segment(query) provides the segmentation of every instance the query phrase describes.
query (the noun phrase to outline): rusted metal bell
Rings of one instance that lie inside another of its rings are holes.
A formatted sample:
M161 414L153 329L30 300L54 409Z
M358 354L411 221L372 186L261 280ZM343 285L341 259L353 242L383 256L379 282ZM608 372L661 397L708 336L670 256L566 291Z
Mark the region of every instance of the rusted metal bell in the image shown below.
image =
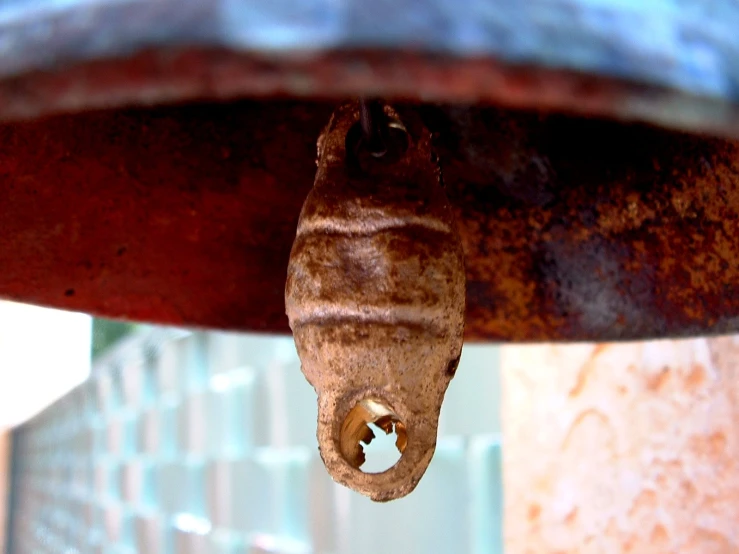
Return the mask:
M319 410L317 435L322 459L334 480L378 501L392 500L412 492L424 473L435 451L439 413L444 395L458 364L463 342L465 299L465 276L462 249L432 150L430 133L416 120L406 117L402 123L392 108L383 108L389 122L387 137L388 152L376 159L362 147L357 103L338 108L318 142L318 167L315 183L303 206L289 263L286 288L286 309L306 378L317 390ZM395 428L401 459L391 468L381 473L364 473L359 469L365 458L360 442L368 443L373 436L367 424L373 423L388 433Z

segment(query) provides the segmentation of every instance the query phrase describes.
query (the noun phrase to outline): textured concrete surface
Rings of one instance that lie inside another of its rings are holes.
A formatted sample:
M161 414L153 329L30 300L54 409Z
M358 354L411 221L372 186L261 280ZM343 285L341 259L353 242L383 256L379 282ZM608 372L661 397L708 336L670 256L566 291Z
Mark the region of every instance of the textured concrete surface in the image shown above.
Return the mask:
M505 538L507 553L642 553L719 554L739 551L739 406L739 337L626 344L506 347L502 349L505 510Z
M6 535L9 499L10 481L11 481L10 472L11 444L11 432L6 429L0 429L0 552L6 552L6 543L7 539Z

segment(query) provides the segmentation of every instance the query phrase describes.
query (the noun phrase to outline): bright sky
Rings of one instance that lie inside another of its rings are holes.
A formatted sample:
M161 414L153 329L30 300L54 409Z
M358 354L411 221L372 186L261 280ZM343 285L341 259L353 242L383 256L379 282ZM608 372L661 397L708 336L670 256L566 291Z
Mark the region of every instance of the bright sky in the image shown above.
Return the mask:
M87 315L8 302L0 301L0 429L16 425L33 416L89 377L91 363L91 317Z

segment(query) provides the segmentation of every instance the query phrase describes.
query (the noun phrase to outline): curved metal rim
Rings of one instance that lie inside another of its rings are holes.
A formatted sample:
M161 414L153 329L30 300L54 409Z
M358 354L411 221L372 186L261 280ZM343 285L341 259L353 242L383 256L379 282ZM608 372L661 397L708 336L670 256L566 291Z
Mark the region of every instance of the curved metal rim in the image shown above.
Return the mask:
M263 2L256 0L82 0L18 0L0 8L0 118L24 118L47 113L140 104L157 104L207 98L216 99L246 96L343 97L367 93L429 101L497 102L510 105L559 109L635 119L697 131L734 135L739 131L739 117L733 104L739 97L739 6L729 0L676 5L664 1L635 5L615 0L495 0L424 0L417 2L366 3L362 0L334 0Z

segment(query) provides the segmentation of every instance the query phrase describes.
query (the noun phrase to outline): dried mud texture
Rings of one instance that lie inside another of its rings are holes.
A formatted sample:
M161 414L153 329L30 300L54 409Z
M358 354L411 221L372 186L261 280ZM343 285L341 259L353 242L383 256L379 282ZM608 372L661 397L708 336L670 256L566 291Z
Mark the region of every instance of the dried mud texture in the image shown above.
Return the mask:
M359 119L358 105L350 104L338 109L319 141L319 158L315 184L303 207L288 267L285 298L286 310L306 378L318 392L319 415L317 432L321 455L329 473L336 481L378 501L392 500L412 492L424 473L435 450L439 414L446 389L453 376L462 350L465 303L465 277L462 248L449 203L440 184L439 170L430 150L431 134L412 118L401 118L407 125L409 146L391 163L383 161L353 160L368 166L354 167L349 142ZM365 424L375 423L388 433L394 426L402 456L396 465L382 473L363 473L360 468L365 459L360 442L368 443L372 437ZM396 113L387 108L388 117L397 121Z
M622 344L510 347L503 348L504 424L505 441L504 458L506 552L527 554L592 553L718 554L739 552L739 366L739 338L716 338Z

